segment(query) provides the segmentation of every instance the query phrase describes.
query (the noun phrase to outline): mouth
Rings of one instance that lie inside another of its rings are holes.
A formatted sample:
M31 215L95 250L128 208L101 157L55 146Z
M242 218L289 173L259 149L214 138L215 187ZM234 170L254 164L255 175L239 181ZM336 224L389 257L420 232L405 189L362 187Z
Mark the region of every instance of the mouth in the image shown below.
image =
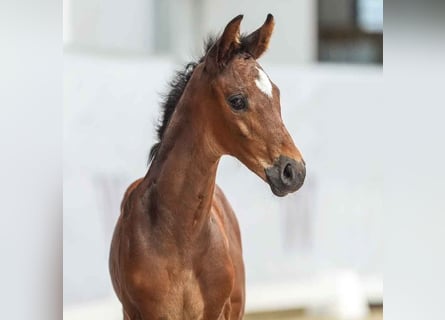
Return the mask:
M279 197L283 197L290 193L289 192L289 191L282 190L271 182L268 177L268 183L273 194Z

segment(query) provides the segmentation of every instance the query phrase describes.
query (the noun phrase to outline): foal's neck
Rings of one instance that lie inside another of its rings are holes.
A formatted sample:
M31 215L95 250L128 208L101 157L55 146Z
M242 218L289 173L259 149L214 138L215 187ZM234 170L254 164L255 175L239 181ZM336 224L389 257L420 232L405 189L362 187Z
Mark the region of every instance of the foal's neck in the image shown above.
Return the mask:
M188 240L199 235L206 225L209 218L215 185L216 173L220 157L210 147L203 129L196 120L189 119L190 115L185 105L173 115L160 147L146 177L148 183L147 196L151 207L149 213L154 221L159 224L159 228L183 240Z

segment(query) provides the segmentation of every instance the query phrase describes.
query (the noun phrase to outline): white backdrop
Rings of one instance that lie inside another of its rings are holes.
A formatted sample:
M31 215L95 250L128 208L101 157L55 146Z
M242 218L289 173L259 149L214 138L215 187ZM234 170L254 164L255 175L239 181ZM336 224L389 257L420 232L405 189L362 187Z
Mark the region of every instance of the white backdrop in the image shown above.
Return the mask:
M383 158L372 142L385 106L382 100L382 71L380 67L318 65L301 67L262 64L266 71L281 90L283 119L307 163L307 180L300 192L285 198L274 197L268 186L235 159L224 157L219 168L217 180L236 211L242 231L248 288L247 310L267 309L276 306L300 306L312 302L321 291L326 292L326 279L337 279L335 275L348 274L357 276L369 299L380 300L382 291L382 257L383 253L381 199ZM113 297L108 273L107 260L111 233L118 214L121 197L128 184L146 173L148 151L154 141L154 125L159 116L159 93L165 92L167 82L176 66L170 61L161 59L96 56L70 52L65 54L64 77L64 303L68 308Z

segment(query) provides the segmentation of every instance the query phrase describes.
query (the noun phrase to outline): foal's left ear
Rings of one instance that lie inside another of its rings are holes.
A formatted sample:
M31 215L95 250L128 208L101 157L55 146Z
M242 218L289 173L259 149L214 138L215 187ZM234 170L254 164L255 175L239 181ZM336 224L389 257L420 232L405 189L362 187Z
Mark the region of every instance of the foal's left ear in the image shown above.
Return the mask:
M243 15L238 15L229 22L225 28L221 36L210 49L206 57L206 68L210 71L217 71L223 68L230 59L234 51L240 47L240 25Z
M266 20L262 26L244 39L243 44L248 52L256 59L257 59L267 50L272 33L275 25L273 15L269 13Z

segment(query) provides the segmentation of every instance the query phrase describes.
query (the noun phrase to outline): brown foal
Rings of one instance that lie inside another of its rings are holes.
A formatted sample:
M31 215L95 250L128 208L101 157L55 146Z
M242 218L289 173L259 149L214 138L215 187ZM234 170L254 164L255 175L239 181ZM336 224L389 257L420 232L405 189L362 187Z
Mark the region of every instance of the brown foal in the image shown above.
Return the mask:
M256 60L266 51L274 26L273 16L269 14L265 22L259 29L247 36L240 36L241 14L229 22L221 36L208 44L205 55L187 71L180 75L180 80L172 83L173 88L164 108L164 121L158 132L161 140L152 151L153 160L146 176L134 182L126 191L111 245L110 270L113 286L123 306L124 320L152 320L198 319L209 320L243 318L245 301L245 280L240 231L234 212L215 180L219 159L225 154L234 156L270 185L274 195L283 196L300 188L305 178L305 164L283 123L281 118L279 89L271 82Z

